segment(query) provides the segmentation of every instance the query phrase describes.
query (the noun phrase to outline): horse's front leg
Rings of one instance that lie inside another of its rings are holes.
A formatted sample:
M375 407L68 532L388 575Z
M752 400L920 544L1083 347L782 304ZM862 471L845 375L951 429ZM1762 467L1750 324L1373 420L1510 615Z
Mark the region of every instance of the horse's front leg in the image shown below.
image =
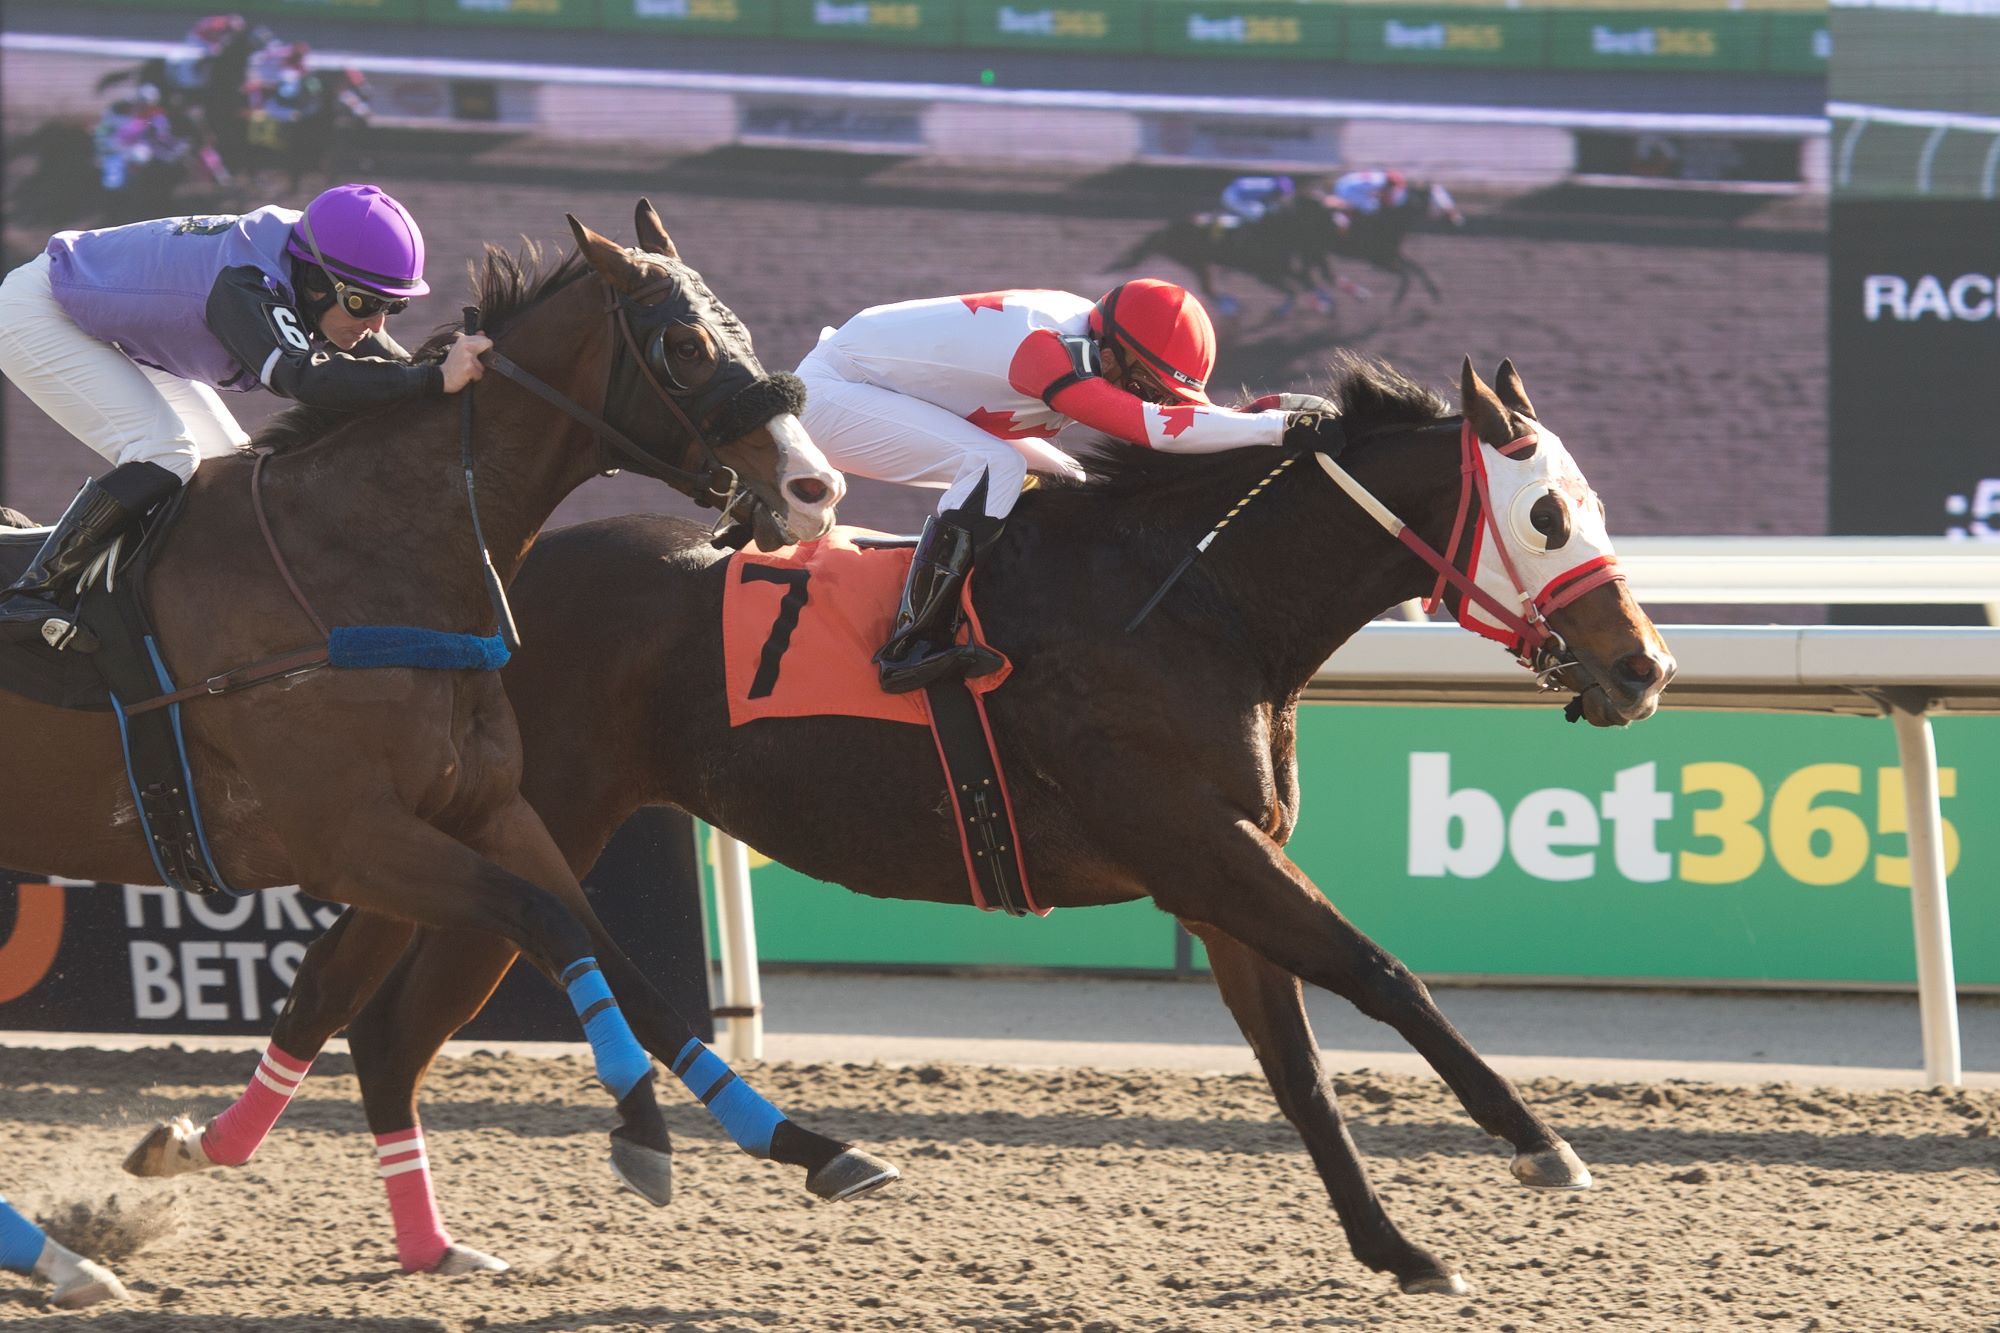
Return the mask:
M695 1033L688 1022L610 939L546 827L522 799L517 806L528 818L497 824L479 844L499 861L548 889L587 931L596 953L586 961L602 975L594 980L575 962L558 979L569 990L595 1045L593 1017L602 1010L623 1014L645 1050L666 1064L745 1153L805 1169L809 1191L832 1202L856 1197L898 1178L896 1168L851 1145L819 1135L794 1122L746 1084ZM636 1138L623 1144L629 1165L648 1145ZM651 1087L633 1087L651 1103ZM620 1143L614 1135L614 1164Z
M1356 1258L1371 1269L1392 1274L1406 1293L1466 1294L1471 1289L1463 1277L1432 1254L1409 1241L1387 1215L1373 1189L1342 1118L1333 1089L1324 1072L1304 1008L1298 980L1213 926L1187 923L1206 945L1214 981L1260 1064L1282 1111L1300 1134L1329 1195Z
M1348 999L1361 1013L1393 1026L1444 1080L1479 1126L1516 1148L1513 1174L1524 1184L1539 1188L1576 1189L1590 1185L1590 1174L1566 1143L1525 1103L1511 1083L1489 1066L1441 1013L1424 984L1398 960L1342 917L1275 841L1248 820L1238 818L1221 824L1223 832L1206 846L1172 841L1159 851L1172 853L1150 877L1158 906L1183 919L1218 927L1285 971ZM1165 823L1165 827L1216 829L1218 821ZM1194 865L1207 865L1210 874L1189 875Z
M270 1132L328 1039L349 1023L394 964L411 933L410 924L389 917L350 909L310 945L303 958L267 1048L243 1093L235 1103L200 1128L183 1114L158 1123L128 1156L123 1167L141 1177L171 1176L218 1166L246 1164Z
M506 1262L454 1241L438 1213L417 1105L418 1088L443 1042L480 1011L517 956L514 947L488 934L419 930L389 975L348 1028L348 1037L381 1175L390 1203L399 1260L405 1271L429 1271L449 1275L478 1271L505 1271ZM648 1079L620 1104L620 1110L658 1150L663 1171L655 1195L640 1187L649 1177L626 1182L658 1204L666 1203L666 1130Z

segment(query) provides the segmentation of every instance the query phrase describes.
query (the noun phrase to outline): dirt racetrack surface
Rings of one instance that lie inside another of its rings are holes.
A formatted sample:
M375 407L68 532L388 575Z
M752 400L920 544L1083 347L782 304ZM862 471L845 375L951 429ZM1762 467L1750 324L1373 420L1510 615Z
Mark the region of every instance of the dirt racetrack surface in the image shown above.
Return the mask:
M1516 359L1543 420L1562 435L1608 504L1614 533L1823 533L1826 520L1825 200L1561 189L1465 195L1466 229L1414 236L1407 245L1444 290L1435 303L1418 291L1392 310L1389 282L1363 265L1338 269L1374 293L1324 314L1306 303L1280 314L1277 297L1244 277L1224 277L1244 310L1223 324L1216 391L1307 388L1336 346L1358 346L1455 395L1459 358L1469 352L1488 376L1503 355ZM519 143L468 154L455 142L452 155L401 151L363 171L409 204L427 232L433 291L395 325L404 342L459 314L465 262L484 240L513 246L523 234L567 248L566 210L603 232L629 241L634 199L650 195L686 256L751 328L766 364L788 370L811 348L820 330L878 302L1017 287L1053 287L1096 294L1123 277L1191 278L1163 259L1116 268L1121 251L1169 218L1211 204L1222 174L1135 168L1069 175L845 155L736 149L643 165L604 149ZM90 457L8 389L5 500L44 522L69 500ZM864 483L841 511L848 522L912 531L933 502L929 493ZM678 503L654 482L591 482L558 516L558 522ZM26 258L55 227L80 224L17 190L9 198L8 254ZM268 394L228 395L247 426L281 404Z
M150 1333L470 1333L606 1333L645 1330L977 1330L1008 1333L1354 1328L1561 1333L1598 1329L1975 1330L1998 1328L2000 1094L1530 1082L1523 1090L1594 1169L1598 1187L1582 1194L1536 1195L1511 1182L1506 1149L1482 1135L1437 1081L1361 1073L1338 1080L1339 1097L1388 1211L1413 1238L1463 1265L1474 1297L1408 1297L1350 1257L1300 1143L1258 1078L1127 1071L1014 1071L966 1066L744 1066L754 1084L801 1121L888 1154L906 1176L877 1195L837 1206L812 1201L798 1172L741 1155L670 1081L662 1091L677 1142L676 1200L663 1212L612 1191L604 1150L611 1109L581 1061L483 1055L440 1062L430 1081L425 1123L443 1214L455 1238L511 1260L512 1273L447 1279L400 1274L349 1063L326 1056L272 1139L248 1168L162 1183L119 1174L121 1156L158 1115L215 1112L235 1093L254 1058L243 1053L0 1051L8 1194L68 1238L107 1253L135 1293L131 1304L62 1317L62 1326ZM0 1288L0 1327L57 1328L27 1294Z

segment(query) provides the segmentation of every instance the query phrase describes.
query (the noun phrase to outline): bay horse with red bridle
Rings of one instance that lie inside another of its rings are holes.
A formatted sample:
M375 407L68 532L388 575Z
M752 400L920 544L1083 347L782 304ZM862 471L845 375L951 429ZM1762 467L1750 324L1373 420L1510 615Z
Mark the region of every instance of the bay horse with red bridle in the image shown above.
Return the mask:
M463 395L344 415L291 408L248 454L206 462L187 489L185 510L152 560L147 586L164 692L193 694L177 705L200 811L201 854L218 884L239 892L290 884L356 908L310 949L293 1004L379 979L413 925L502 939L566 989L621 1113L614 1163L631 1187L664 1202L669 1164L647 1053L712 1070L721 1064L604 935L561 851L519 790L522 739L496 669L464 669L472 648L502 658L496 586L511 580L548 515L570 491L608 466L625 466L672 482L774 544L824 534L845 486L796 421L797 381L765 373L740 322L678 255L651 205L636 210L641 249L625 249L570 219L578 253L545 274L489 250L478 294L494 345L483 382ZM167 864L155 858L120 749L121 713L66 710L0 692L0 866L88 880L154 883ZM894 1169L793 1124L745 1087L709 1107L764 1155L806 1167L813 1189L829 1196L890 1178ZM220 1160L261 1136L275 1110L266 1098L209 1140ZM341 656L344 631L370 643L421 644L418 660L384 667ZM254 1090L283 1099L304 1067L277 1054L260 1066ZM446 330L417 354L437 360L452 339ZM476 396L470 440L461 436L461 409ZM449 668L424 656L452 645Z
M1591 1183L1579 1157L1444 1018L1421 981L1344 917L1282 850L1301 814L1294 748L1296 700L1322 663L1375 615L1439 587L1464 624L1504 643L1551 683L1579 691L1571 712L1605 728L1649 717L1674 668L1665 646L1618 576L1600 505L1557 436L1540 423L1511 364L1500 367L1497 394L1464 365L1461 414L1384 365L1348 358L1320 407L1340 413L1349 443L1335 455L1250 451L1183 457L1112 445L1088 482L1031 491L977 576L976 605L986 640L1010 659L1014 674L987 699L1036 896L1044 907L1074 908L1149 898L1206 942L1216 982L1319 1171L1356 1257L1412 1292L1466 1292L1464 1277L1401 1232L1375 1198L1323 1070L1301 999L1301 981L1335 992L1403 1034L1447 1082L1475 1121L1514 1148L1513 1175L1532 1188L1568 1190ZM806 874L879 898L967 902L965 863L933 741L924 728L851 717L765 719L732 728L719 626L729 569L691 525L636 515L560 530L540 544L516 585L527 645L505 674L528 754L524 790L575 870L589 865L632 811L649 804L677 805ZM380 1135L416 1126L416 1088L440 1043L475 1013L512 960L504 941L421 930L373 995L316 984L285 1015L294 1040L347 1028L371 1127ZM1259 491L1134 631L1125 628L1224 511L1254 488ZM337 955L389 943L373 931L338 943ZM393 962L379 955L343 974L372 977Z

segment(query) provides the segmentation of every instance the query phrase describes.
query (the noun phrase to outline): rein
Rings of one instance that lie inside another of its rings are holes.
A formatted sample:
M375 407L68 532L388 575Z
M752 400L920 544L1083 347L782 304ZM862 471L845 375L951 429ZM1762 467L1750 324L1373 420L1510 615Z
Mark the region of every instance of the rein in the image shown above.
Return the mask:
M700 451L707 468L699 472L664 463L655 458L623 432L557 390L494 348L481 359L486 365L591 430L594 436L636 469L673 484L691 487L695 495L720 495L731 501L724 510L732 509L741 487L735 471L724 465L701 429L685 411L672 391L660 383L638 347L624 304L673 286L671 280L662 280L624 299L607 287L606 313L611 316L630 355L647 382ZM610 374L608 370L605 399L610 397Z
M1604 686L1595 672L1573 654L1547 618L1601 585L1624 578L1614 558L1599 559L1564 573L1535 594L1527 588L1499 530L1477 439L1469 421L1460 421L1461 481L1457 512L1445 555L1437 552L1334 458L1354 441L1345 439L1311 451L1323 472L1380 527L1434 570L1438 579L1425 605L1433 608L1448 584L1463 596L1457 617L1461 626L1503 643L1522 665L1535 673L1542 689L1554 689L1553 676L1572 667L1590 678L1585 690ZM1305 452L1289 455L1253 486L1189 552L1124 629L1133 633L1219 534L1250 503L1271 487ZM1460 551L1468 536L1467 521L1475 493L1480 500L1481 520L1470 532L1473 552L1489 536L1521 607L1515 610L1480 586L1472 575L1459 568ZM1489 613L1506 631L1506 639L1467 618L1466 608L1475 605ZM1530 434L1498 448L1504 456L1532 447L1539 438ZM1581 717L1581 692L1565 711L1572 723Z

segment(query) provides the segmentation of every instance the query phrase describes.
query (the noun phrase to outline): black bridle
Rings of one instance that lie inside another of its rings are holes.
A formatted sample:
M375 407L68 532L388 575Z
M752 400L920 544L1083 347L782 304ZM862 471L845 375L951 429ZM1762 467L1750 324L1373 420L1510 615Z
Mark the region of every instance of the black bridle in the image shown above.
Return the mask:
M669 372L663 384L633 330L633 312L648 309L643 298L679 288L678 279L666 276L629 294L620 292L607 281L605 311L620 334L625 354L686 434L686 444L698 452L704 469L697 471L663 461L597 413L593 413L494 348L481 357L484 364L588 428L598 444L638 471L676 486L698 502L721 511L711 536L718 536L736 520L735 512L746 499L754 504L756 497L744 488L736 471L726 465L682 400L692 400L700 389L682 383ZM499 629L510 651L521 645L505 590L493 565L478 515L474 463L474 387L465 387L461 413L461 465L484 580ZM772 377L760 375L702 416L709 421L740 394L770 382ZM603 403L608 410L622 359L615 351L608 368ZM468 334L478 332L480 312L474 305L463 310L463 329ZM649 336L652 344L663 348L668 325L663 324Z
M736 471L724 464L699 424L682 404L682 399L691 399L696 391L677 382L670 388L656 375L632 328L632 311L647 309L642 298L678 287L676 278L663 278L631 294L620 293L607 282L605 311L621 336L623 347L649 387L680 425L705 466L700 472L664 462L596 413L590 412L495 349L483 356L486 365L549 403L591 430L598 443L635 470L681 488L700 503L717 505L727 517L744 495ZM609 406L620 362L615 355L607 373L603 402ZM665 326L656 332L663 338Z

